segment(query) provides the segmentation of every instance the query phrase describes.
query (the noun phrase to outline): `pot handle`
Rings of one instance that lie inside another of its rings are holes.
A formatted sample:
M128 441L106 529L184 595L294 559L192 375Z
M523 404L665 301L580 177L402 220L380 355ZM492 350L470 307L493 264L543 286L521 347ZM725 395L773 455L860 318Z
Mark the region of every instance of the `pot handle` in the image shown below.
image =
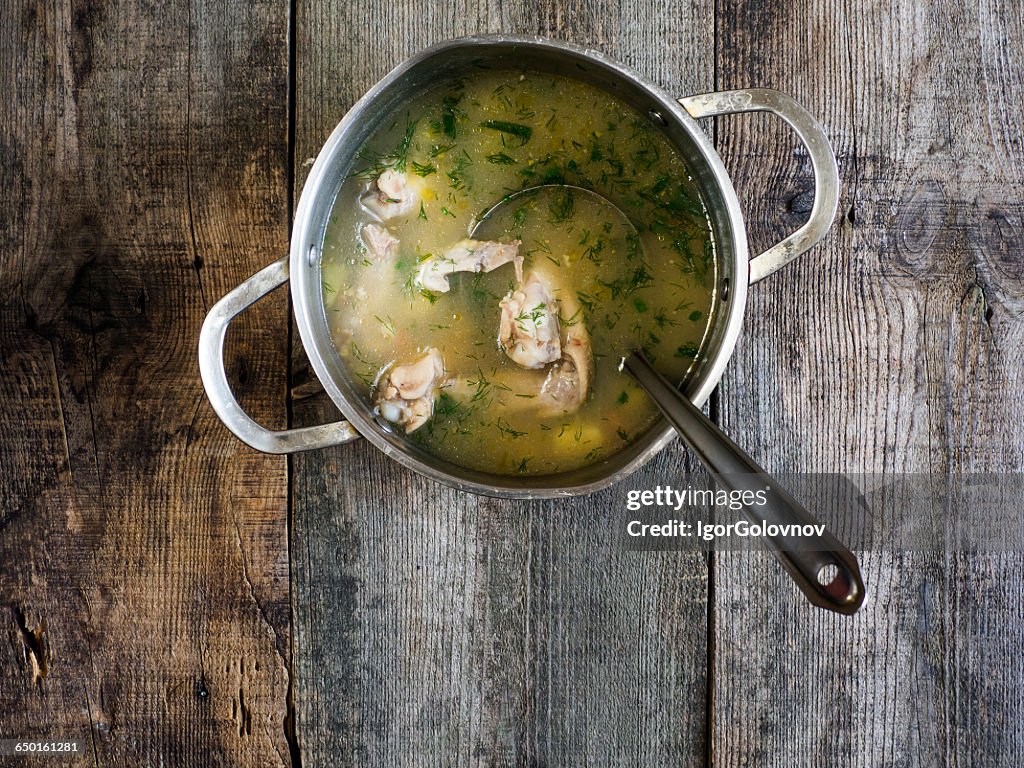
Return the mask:
M775 272L808 250L820 241L832 225L838 205L840 184L836 159L828 139L819 123L805 108L788 95L772 89L743 89L696 95L680 99L680 103L693 118L700 118L744 112L763 111L779 116L792 127L806 147L811 159L815 182L815 197L809 219L802 227L768 250L752 259L749 266L749 283L753 284Z
M201 377L209 400L218 416L233 434L249 446L265 453L284 454L342 444L360 436L357 431L346 421L311 427L278 431L269 430L255 422L242 408L233 394L227 378L223 357L223 349L226 330L231 321L244 310L273 290L287 282L289 277L288 258L284 257L251 276L216 303L205 319L199 338L199 361Z

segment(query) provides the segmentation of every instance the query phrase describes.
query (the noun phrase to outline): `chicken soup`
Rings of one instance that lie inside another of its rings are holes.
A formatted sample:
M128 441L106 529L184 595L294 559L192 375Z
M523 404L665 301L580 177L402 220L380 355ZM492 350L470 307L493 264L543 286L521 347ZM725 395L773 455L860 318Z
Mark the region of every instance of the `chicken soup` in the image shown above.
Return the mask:
M612 96L583 82L538 73L484 70L470 78L438 84L384 122L364 146L336 198L325 235L322 265L323 291L333 341L351 374L361 380L380 420L435 455L465 467L498 474L553 474L601 461L645 433L658 419L657 408L618 366L623 355L640 347L664 375L681 383L698 357L712 319L716 262L709 216L682 157L649 118Z

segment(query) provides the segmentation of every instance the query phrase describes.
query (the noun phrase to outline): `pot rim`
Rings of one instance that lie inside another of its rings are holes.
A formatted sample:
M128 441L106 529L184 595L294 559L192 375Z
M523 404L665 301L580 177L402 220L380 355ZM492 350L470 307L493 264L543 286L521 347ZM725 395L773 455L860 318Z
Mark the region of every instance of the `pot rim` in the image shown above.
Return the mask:
M360 434L390 458L423 475L457 489L492 497L529 499L566 497L592 493L617 483L647 463L676 436L672 426L662 417L650 427L647 447L622 466L595 480L564 486L523 486L526 479L508 476L506 485L482 483L453 475L398 448L381 434L381 427L352 406L327 367L324 355L334 343L314 330L312 284L319 286L319 280L298 279L311 269L319 272L319 250L323 232L313 219L314 202L328 189L333 190L336 180L329 172L330 162L354 122L394 83L425 60L450 49L501 44L523 45L528 48L550 49L589 59L640 86L682 125L701 154L718 186L718 192L724 204L724 214L732 231L732 267L729 299L718 309L724 329L702 372L699 385L689 396L701 408L718 384L738 340L744 318L749 277L748 246L741 208L730 178L709 137L676 99L652 81L593 48L537 36L495 34L470 36L443 41L421 50L399 64L354 103L323 144L304 184L295 213L289 256L290 287L297 327L310 364L334 403ZM532 480L561 477L557 475L534 476Z

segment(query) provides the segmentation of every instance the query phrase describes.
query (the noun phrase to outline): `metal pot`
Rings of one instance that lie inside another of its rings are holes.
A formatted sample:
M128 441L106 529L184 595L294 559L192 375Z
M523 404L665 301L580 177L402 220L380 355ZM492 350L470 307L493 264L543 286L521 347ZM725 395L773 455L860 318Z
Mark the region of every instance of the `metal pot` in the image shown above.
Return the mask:
M811 115L790 97L766 89L749 89L692 96L677 100L644 78L594 50L541 38L498 35L466 38L445 42L420 52L394 69L351 108L323 146L306 182L296 213L289 254L248 279L217 303L206 318L199 341L200 370L207 394L218 416L237 437L259 451L281 454L341 444L362 436L392 458L430 478L470 492L514 498L555 497L589 493L616 483L649 460L673 438L673 430L663 419L632 444L598 464L549 476L513 477L470 470L432 456L378 422L366 397L348 373L330 337L321 289L320 262L324 229L335 197L362 144L391 112L434 83L484 67L501 68L518 67L576 78L610 92L650 118L678 148L700 186L711 217L718 258L717 310L703 354L686 386L687 395L700 407L719 381L742 327L748 285L768 276L816 244L831 226L838 203L839 183L835 158L824 132ZM305 351L324 388L347 420L320 426L276 432L261 427L242 410L230 388L223 363L223 343L228 323L255 301L289 280L298 328ZM733 187L721 160L695 118L764 110L785 119L806 145L815 174L815 198L810 218L802 228L750 261L743 218Z

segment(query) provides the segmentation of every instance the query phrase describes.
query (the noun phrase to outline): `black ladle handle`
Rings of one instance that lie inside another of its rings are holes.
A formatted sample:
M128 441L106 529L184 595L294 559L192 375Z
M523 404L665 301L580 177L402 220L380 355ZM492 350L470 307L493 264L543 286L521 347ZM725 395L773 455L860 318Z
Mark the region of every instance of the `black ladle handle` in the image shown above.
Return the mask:
M798 502L682 394L654 369L641 352L633 351L624 361L624 367L648 393L685 442L705 465L718 484L729 491L765 492L766 504L744 505L744 513L751 522L759 524L813 526L819 524ZM846 615L855 613L863 603L865 591L857 561L853 554L828 531L824 530L821 535L793 537L780 535L764 537L772 551L810 601L817 606Z

